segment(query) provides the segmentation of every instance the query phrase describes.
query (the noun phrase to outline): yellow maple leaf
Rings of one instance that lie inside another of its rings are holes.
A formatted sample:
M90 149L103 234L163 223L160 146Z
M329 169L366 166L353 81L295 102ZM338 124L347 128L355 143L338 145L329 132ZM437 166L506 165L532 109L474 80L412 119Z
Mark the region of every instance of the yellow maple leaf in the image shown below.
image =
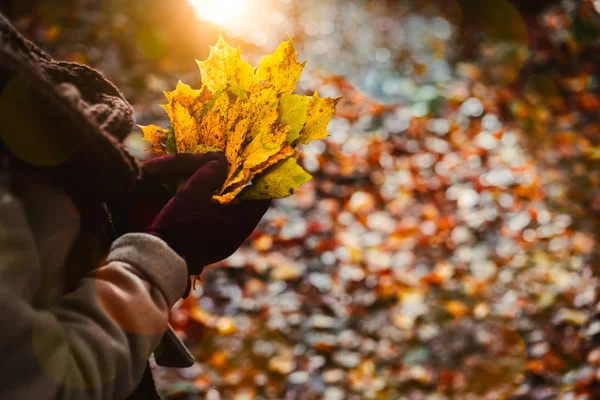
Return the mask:
M224 184L213 198L220 203L228 203L239 197L247 199L280 198L291 194L299 186L312 177L296 163L297 152L293 147L327 136L326 127L334 112L337 99L321 98L316 92L312 97L293 93L305 64L298 62L292 40L282 42L273 54L265 56L255 69L241 58L240 48L233 48L220 35L217 44L211 47L209 57L204 61L197 61L203 84L199 91L179 82L174 92L164 92L168 102L164 107L171 122L171 127L164 129L154 125L140 127L144 133L144 139L151 143L150 150L157 154L192 153L202 153L210 151L223 151L229 164L229 172Z
M335 111L335 107L339 101L339 99L321 98L316 91L308 103L307 110L307 120L302 130L299 134L299 144L307 144L311 141L325 138L327 136L327 132L326 128Z
M259 112L255 112L256 104L245 102L244 107L238 115L244 115L246 118L240 118L234 129L237 132L232 132L230 143L227 144L234 148L226 150L226 155L229 162L229 170L228 179L224 186L227 187L231 185L230 179L237 175L240 168L251 168L253 164L245 162L247 157L255 150L260 154L255 155L260 157L261 143L264 143L268 150L277 146L276 142L281 143L276 132L271 133L278 118L277 103L274 103L264 108Z
M166 140L169 132L160 127L155 125L150 125L146 126L138 125L142 130L144 135L144 140L152 144L148 149L148 150L158 155L162 155L166 154L165 148L163 144Z
M299 166L295 158L288 158L279 162L266 170L264 174L256 178L252 185L245 188L241 195L241 199L258 199L281 198L291 195L298 187L312 178L312 176Z
M262 132L253 139L244 149L241 156L243 160L243 168L250 170L268 161L268 159L278 153L284 144L286 140L290 127L288 125L280 124L276 124L268 130Z
M218 199L222 199L235 198L248 183L252 177L259 174L272 165L282 160L295 155L296 151L290 146L286 144L282 146L281 150L277 153L268 158L268 160L261 164L251 169L240 169L236 175L228 182L226 189L222 192L226 195L214 197Z
M303 129L307 119L307 114L310 97L294 94L285 93L281 95L280 104L280 112L278 121L291 127L287 137L287 143L292 144L299 138L301 130Z
M204 61L196 61L201 73L201 78L204 85L206 87L214 93L222 87L228 82L235 79L245 91L254 83L254 69L246 61L242 60L240 49L231 47L220 34L216 45L211 47L208 59Z
M292 93L295 88L306 63L301 63L296 60L296 51L291 40L281 43L274 53L266 56L261 59L257 68L255 76L259 82L267 82L274 87L278 93Z

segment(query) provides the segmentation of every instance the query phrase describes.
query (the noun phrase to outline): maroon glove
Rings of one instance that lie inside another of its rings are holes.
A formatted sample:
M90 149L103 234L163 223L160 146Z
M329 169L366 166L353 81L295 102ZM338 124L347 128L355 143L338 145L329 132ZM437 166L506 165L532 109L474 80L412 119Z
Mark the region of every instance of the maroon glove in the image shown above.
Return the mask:
M192 176L197 170L209 161L222 159L222 153L212 152L203 154L181 154L161 156L142 163L142 173L143 179L139 182L130 204L122 205L111 210L116 224L120 224L117 228L123 234L129 232L145 232L156 216L173 196L179 186ZM127 213L123 219L123 212Z
M227 258L247 239L269 207L271 201L248 201L225 206L212 201L212 196L223 184L227 175L227 162L223 153L211 153L203 155L189 155L190 160L194 157L202 157L203 165L189 178L184 186L171 198L154 219L146 231L163 239L187 262L189 275L200 274L204 266ZM173 165L173 160L166 157L182 157L187 155L167 156L154 160L152 165L156 167L155 172L161 170L171 170L179 168L160 168L166 165ZM181 162L180 176L185 173L192 163ZM175 174L171 172L164 172L164 178L172 178Z

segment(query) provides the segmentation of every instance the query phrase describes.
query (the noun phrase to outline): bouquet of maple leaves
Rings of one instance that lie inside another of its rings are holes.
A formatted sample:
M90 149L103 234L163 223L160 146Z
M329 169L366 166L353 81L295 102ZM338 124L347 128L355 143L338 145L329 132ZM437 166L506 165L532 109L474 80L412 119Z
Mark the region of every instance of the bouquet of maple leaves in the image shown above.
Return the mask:
M321 98L316 91L313 96L305 96L293 93L305 64L298 62L292 40L282 42L275 52L261 59L258 66L254 68L241 58L240 49L231 47L220 35L217 44L211 47L207 61L197 61L201 73L202 89L195 90L180 81L173 92L164 92L169 104L162 106L168 114L172 126L164 129L155 125L141 126L145 140L151 143L150 150L158 155L182 153L203 153L213 151L223 151L229 163L228 175L221 189L213 197L217 202L227 204L236 198L247 199L281 198L291 195L295 189L312 178L297 162L297 146L327 136L327 124L334 114L338 99Z

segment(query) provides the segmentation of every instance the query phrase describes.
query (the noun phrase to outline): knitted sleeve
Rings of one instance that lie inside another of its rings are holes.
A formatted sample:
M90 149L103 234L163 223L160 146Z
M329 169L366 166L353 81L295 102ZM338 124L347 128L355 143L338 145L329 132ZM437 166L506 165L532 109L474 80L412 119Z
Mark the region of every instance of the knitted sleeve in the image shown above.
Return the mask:
M0 399L124 399L134 390L142 376L147 360L167 328L169 309L184 291L186 283L186 263L160 239L146 234L128 234L115 241L105 260L82 281L76 290L66 295L52 309L37 309L14 287L11 276L19 276L18 271L38 268L39 259L33 251L34 247L20 201L0 184L0 273L0 327L0 352L2 359L0 366ZM6 273L7 268L17 274Z

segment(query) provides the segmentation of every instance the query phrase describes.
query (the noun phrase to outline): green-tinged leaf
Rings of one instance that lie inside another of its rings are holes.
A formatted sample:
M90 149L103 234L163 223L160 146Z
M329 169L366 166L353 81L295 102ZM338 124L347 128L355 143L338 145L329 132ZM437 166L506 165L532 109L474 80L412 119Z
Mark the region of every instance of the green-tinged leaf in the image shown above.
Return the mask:
M296 163L296 159L292 158L288 158L279 162L266 170L264 174L253 180L252 185L244 189L240 195L241 199L258 199L281 198L291 195L298 187L313 178L312 176Z
M290 130L287 136L287 143L292 144L299 138L301 130L302 130L307 120L307 111L309 102L311 98L307 96L285 93L281 95L280 104L280 109L278 122L289 125L290 126Z
M177 154L177 149L176 136L175 131L173 127L168 127L168 132L167 137L165 143L165 150L167 154Z

